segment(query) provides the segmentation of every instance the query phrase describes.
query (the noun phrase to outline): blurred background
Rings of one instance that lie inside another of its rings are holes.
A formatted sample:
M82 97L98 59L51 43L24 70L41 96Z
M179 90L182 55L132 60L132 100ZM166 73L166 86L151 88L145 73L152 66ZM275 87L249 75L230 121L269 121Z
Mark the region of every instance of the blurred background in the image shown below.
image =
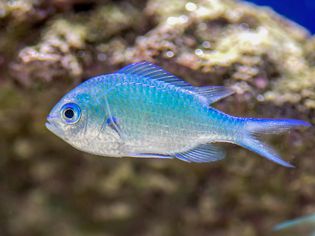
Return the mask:
M216 236L227 235L280 235L272 232L273 226L282 221L315 212L315 137L315 128L293 131L289 134L266 138L286 160L296 165L296 169L286 169L233 145L224 145L228 151L227 158L221 162L208 164L189 164L174 160L150 160L96 157L76 150L49 132L44 125L47 114L54 104L68 91L89 77L103 73L110 73L129 63L142 60L152 61L195 85L226 85L237 93L214 106L233 115L244 116L303 119L315 124L315 39L311 36L314 29L314 4L312 0L298 1L255 1L259 6L240 1L228 0L102 0L0 0L0 236L52 236L85 235L90 236L135 235L139 236L208 235ZM264 6L273 4L274 9Z

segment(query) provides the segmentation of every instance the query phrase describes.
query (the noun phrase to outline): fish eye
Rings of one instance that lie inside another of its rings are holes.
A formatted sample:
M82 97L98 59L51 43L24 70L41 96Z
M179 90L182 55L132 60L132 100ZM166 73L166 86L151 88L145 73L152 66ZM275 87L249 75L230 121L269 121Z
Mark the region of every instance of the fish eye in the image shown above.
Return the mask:
M69 108L65 110L64 113L65 117L69 119L72 119L74 115L74 112L72 108Z
M73 124L79 121L79 120L81 116L81 111L80 107L76 104L72 103L66 103L61 109L61 114L64 121L69 124Z

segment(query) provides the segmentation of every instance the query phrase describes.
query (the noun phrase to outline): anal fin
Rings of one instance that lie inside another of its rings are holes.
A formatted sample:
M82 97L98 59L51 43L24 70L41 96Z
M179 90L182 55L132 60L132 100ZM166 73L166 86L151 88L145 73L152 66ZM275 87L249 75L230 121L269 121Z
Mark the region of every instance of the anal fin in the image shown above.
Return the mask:
M175 154L175 157L183 161L188 162L202 163L218 161L224 159L225 155L225 152L214 144L202 144L191 150L184 152Z

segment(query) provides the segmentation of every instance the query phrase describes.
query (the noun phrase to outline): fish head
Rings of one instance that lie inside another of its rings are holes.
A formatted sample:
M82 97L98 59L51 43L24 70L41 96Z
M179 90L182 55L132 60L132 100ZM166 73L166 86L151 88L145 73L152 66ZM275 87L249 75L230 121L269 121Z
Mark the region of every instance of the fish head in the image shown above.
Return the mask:
M88 146L92 136L91 131L95 130L95 123L92 116L93 110L97 110L97 105L93 100L91 94L91 89L86 88L81 85L67 93L52 109L47 117L46 126L50 131L71 145L79 149L85 146ZM96 111L99 113L102 111Z
M63 98L62 97L52 109L47 117L46 126L50 131L77 149L86 152L98 155L109 156L120 156L123 151L121 144L123 140L116 130L108 123L111 113L109 110L107 89L111 86L113 76L109 75L109 76L94 77L86 81L70 91Z

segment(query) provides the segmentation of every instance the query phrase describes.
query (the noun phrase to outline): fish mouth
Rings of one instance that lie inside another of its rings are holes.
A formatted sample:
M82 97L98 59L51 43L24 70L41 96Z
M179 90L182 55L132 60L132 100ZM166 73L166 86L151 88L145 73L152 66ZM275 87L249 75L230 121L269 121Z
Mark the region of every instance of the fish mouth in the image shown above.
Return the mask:
M45 124L46 128L50 131L56 135L60 137L63 137L63 133L61 129L57 127L54 123L48 120L47 120Z
M46 121L45 125L47 129L53 132L52 127L54 126L48 121Z

